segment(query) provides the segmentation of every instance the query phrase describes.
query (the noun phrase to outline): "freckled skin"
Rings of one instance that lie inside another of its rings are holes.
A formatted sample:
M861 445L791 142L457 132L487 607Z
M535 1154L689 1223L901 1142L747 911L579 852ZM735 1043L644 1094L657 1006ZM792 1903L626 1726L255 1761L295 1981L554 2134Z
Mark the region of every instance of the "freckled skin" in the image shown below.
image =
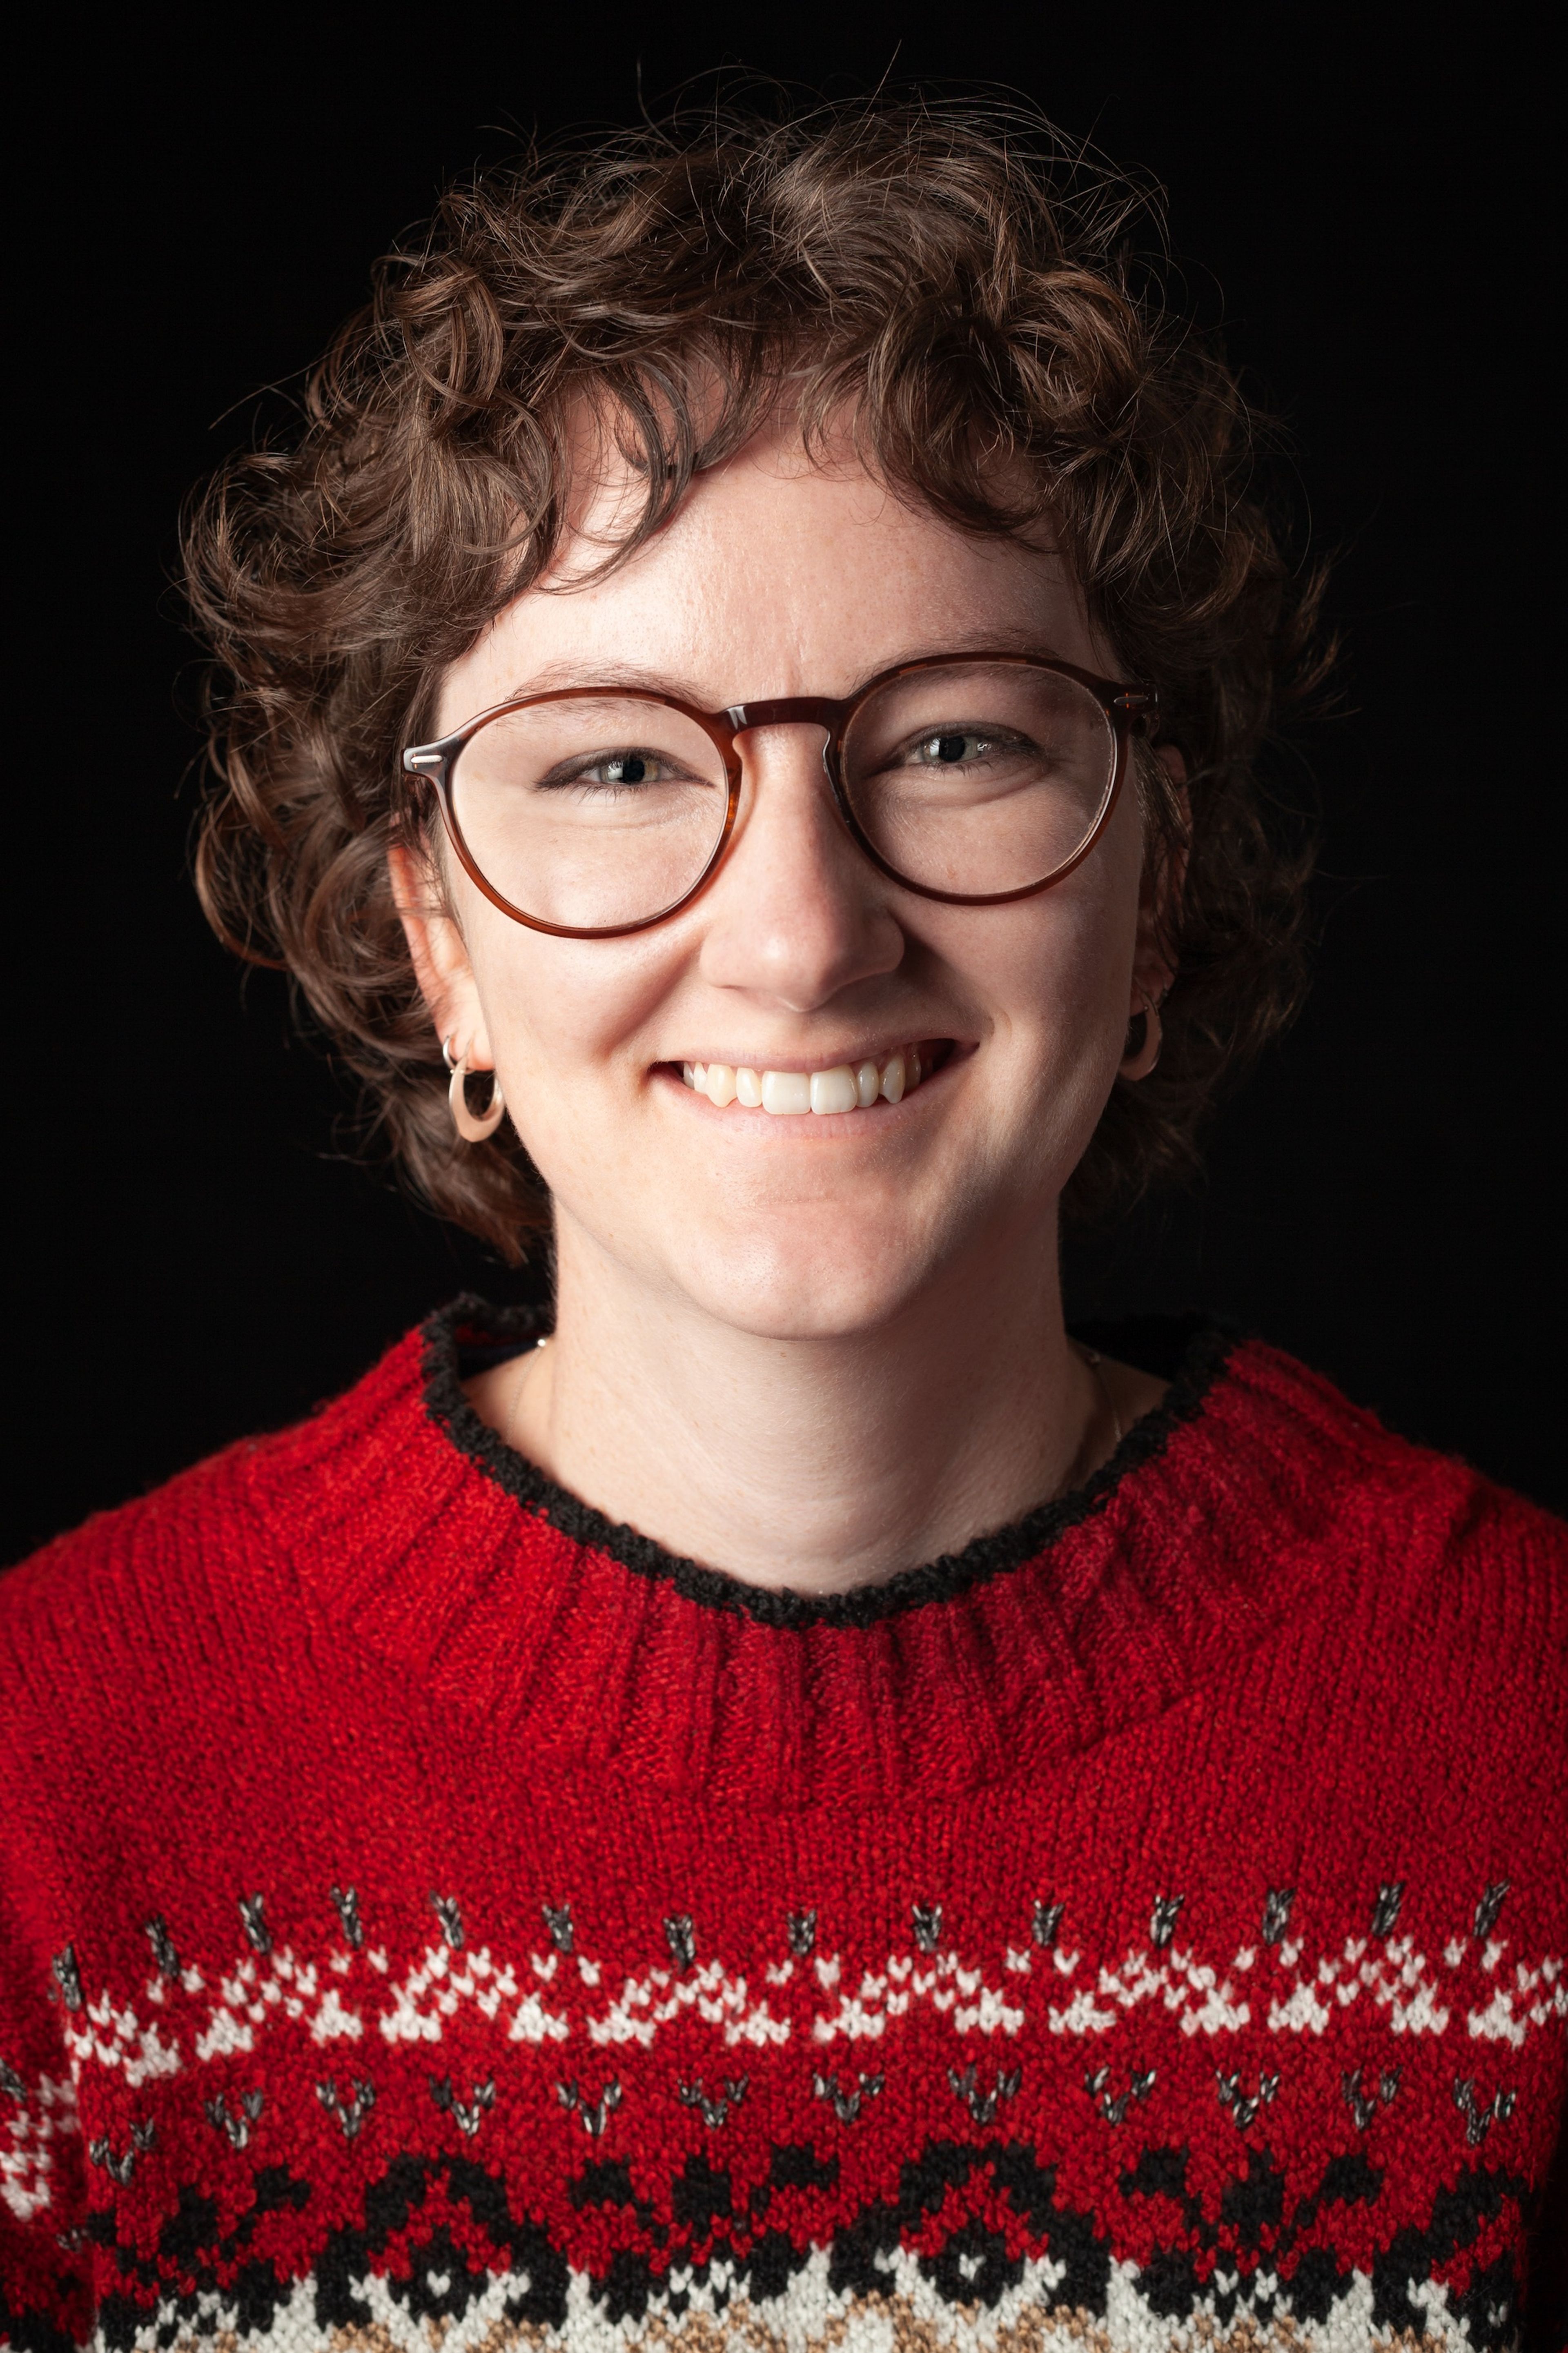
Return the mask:
M1076 871L1040 898L983 911L927 902L879 877L842 829L821 767L819 731L781 727L748 734L740 832L714 886L673 923L608 943L556 940L508 921L447 860L455 923L411 915L410 938L438 1026L498 1071L509 1109L556 1201L560 1314L554 1350L475 1385L480 1409L570 1487L673 1545L763 1582L833 1587L886 1574L1037 1502L1073 1464L1103 1398L1065 1341L1055 1285L1055 1204L1111 1087L1139 987L1161 985L1140 893L1143 837L1136 794L1125 790L1102 841ZM672 523L630 564L596 585L571 585L593 554L570 542L550 584L520 596L447 676L439 711L442 729L557 670L586 682L631 662L706 709L759 697L850 692L867 676L920 653L1015 643L1121 676L1062 565L1050 552L966 535L892 497L851 463L813 468L790 445L761 440L698 483ZM958 1041L952 1064L895 1110L827 1121L715 1109L659 1067L703 1059L767 1068L853 1061L926 1037ZM1122 1420L1150 1403L1156 1385L1120 1373ZM584 518L590 534L616 498L613 484Z

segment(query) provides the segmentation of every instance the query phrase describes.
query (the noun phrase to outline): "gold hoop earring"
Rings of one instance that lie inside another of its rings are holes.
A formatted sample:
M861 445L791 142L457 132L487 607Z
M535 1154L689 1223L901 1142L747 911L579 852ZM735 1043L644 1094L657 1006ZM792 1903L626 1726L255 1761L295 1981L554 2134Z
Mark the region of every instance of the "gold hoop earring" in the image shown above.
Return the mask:
M449 1089L449 1104L455 1130L464 1141L473 1145L488 1140L498 1128L506 1108L499 1081L493 1076L492 1099L484 1113L477 1115L469 1109L465 1090L469 1069L465 1053L453 1057L451 1038L442 1040L443 1060L451 1074Z
M1119 1067L1119 1076L1130 1082L1138 1082L1150 1075L1159 1062L1162 1042L1162 1031L1160 1011L1163 992L1159 999L1140 989L1145 1024L1144 1037L1136 1053L1125 1056Z

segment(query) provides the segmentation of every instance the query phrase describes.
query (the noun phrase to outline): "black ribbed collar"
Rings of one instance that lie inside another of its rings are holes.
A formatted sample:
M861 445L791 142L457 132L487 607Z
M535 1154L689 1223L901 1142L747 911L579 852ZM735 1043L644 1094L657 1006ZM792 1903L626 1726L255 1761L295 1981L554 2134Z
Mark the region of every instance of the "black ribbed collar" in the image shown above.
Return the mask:
M1108 1459L1085 1484L950 1554L848 1593L819 1597L758 1588L673 1553L630 1526L617 1524L554 1482L482 1421L463 1393L462 1381L514 1356L550 1330L548 1313L541 1304L501 1308L466 1293L429 1318L422 1326L426 1410L456 1447L508 1493L573 1541L620 1563L637 1576L667 1583L687 1599L709 1609L738 1614L770 1628L864 1627L956 1596L1037 1557L1105 1506L1125 1482L1162 1454L1174 1430L1199 1416L1212 1385L1238 1341L1238 1334L1202 1316L1151 1318L1084 1327L1076 1336L1171 1383L1161 1404L1136 1421Z

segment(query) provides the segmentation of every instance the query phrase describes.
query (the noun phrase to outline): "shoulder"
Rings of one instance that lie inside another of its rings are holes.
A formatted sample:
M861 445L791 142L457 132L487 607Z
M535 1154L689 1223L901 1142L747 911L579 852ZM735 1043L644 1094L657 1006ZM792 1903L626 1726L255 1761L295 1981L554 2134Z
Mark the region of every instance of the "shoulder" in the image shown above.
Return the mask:
M1561 1577L1568 1554L1568 1525L1543 1508L1492 1482L1461 1459L1439 1452L1391 1431L1372 1410L1351 1402L1328 1379L1284 1352L1252 1338L1232 1347L1213 1406L1281 1497L1309 1512L1315 1498L1351 1546L1362 1535L1369 1544L1397 1531L1417 1549L1483 1559L1493 1552L1539 1562L1547 1577Z
M241 1445L225 1450L122 1507L98 1514L0 1575L0 1672L13 1697L55 1663L71 1658L84 1672L122 1637L133 1638L136 1609L171 1613L177 1608L182 1584L200 1561L220 1559L237 1539L243 1523Z
M1166 1435L1128 1526L1149 1625L1176 1624L1191 1667L1191 1757L1229 1757L1227 1787L1246 1791L1236 1823L1292 1824L1303 1853L1383 1855L1383 1879L1443 1873L1538 1885L1557 1937L1565 1914L1560 1852L1568 1829L1568 1532L1560 1520L1463 1463L1399 1437L1317 1374L1276 1349L1250 1341L1233 1345L1204 1385L1178 1374L1166 1402Z
M408 1451L418 1409L421 1334L407 1336L355 1387L296 1426L238 1441L120 1508L97 1514L0 1575L0 1689L5 1693L8 1737L0 1737L0 1768L28 1723L48 1729L90 1722L101 1733L128 1709L159 1704L173 1687L193 1688L245 1658L266 1652L297 1591L296 1561L366 1487L387 1493L389 1468Z
M1368 1666L1380 1660L1394 1676L1445 1665L1476 1689L1512 1685L1563 1712L1568 1692L1568 1528L1556 1515L1492 1482L1471 1466L1396 1435L1323 1377L1277 1349L1249 1340L1234 1347L1202 1407L1210 1450L1211 1505L1226 1518L1227 1541L1263 1560L1289 1560L1299 1566L1320 1609L1331 1614L1338 1636Z

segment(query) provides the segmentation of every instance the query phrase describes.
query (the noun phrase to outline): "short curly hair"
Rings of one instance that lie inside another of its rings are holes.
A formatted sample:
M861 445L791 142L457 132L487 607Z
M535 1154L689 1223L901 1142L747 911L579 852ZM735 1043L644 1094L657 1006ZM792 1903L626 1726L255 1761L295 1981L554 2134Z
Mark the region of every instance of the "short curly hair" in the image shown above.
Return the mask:
M892 487L970 532L1015 534L1048 519L1097 620L1132 674L1159 687L1162 732L1186 759L1189 817L1148 759L1140 774L1152 857L1181 842L1184 877L1166 915L1175 982L1154 1077L1115 1088L1066 1198L1069 1213L1126 1204L1155 1176L1195 1166L1194 1130L1220 1084L1289 1018L1301 991L1305 849L1274 821L1255 763L1285 706L1321 675L1318 576L1291 563L1255 480L1261 425L1220 355L1165 300L1157 209L1145 191L1071 153L1045 121L1013 105L913 96L789 108L715 106L486 172L448 193L427 233L377 267L373 295L312 373L290 430L230 460L193 504L185 541L191 608L212 654L207 702L212 780L198 834L196 881L209 920L243 956L281 966L366 1090L376 1131L431 1206L515 1260L549 1208L524 1153L503 1134L476 1148L453 1137L440 1062L391 894L386 851L394 839L432 847L433 807L400 769L399 747L429 732L442 673L502 607L544 572L564 533L574 425L587 407L609 423L642 488L641 508L606 562L622 561L671 515L695 475L734 451L786 404L810 450L849 417L861 459Z

